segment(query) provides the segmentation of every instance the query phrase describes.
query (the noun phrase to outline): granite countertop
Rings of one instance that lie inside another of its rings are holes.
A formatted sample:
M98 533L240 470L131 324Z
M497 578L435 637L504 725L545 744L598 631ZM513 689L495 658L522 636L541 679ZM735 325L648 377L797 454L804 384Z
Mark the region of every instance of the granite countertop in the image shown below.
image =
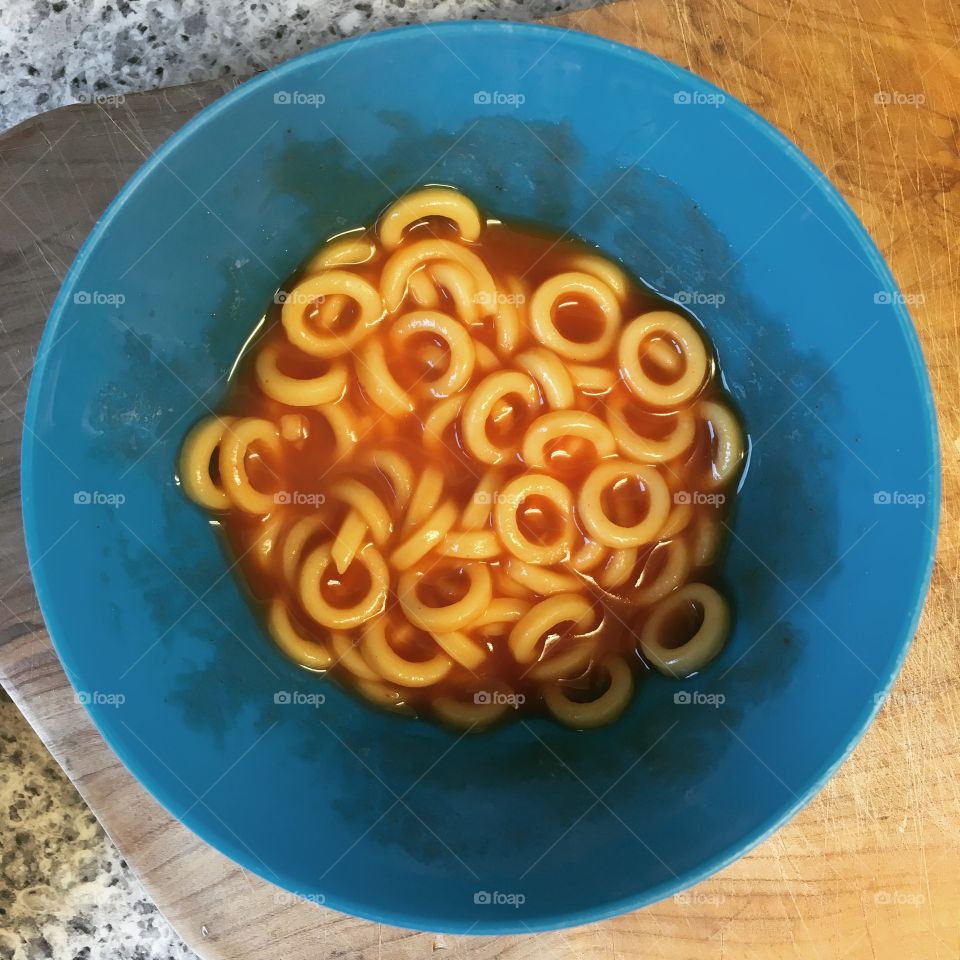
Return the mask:
M0 959L5 960L168 960L188 960L196 955L185 946L147 896L78 793L9 698L0 689Z
M593 5L589 0L324 0L321 6L290 0L247 0L241 3L194 0L7 0L0 8L0 131L39 112L62 105L118 96L142 90L228 76L244 77L328 42L385 27L424 21L487 17L523 20Z
M289 0L247 0L241 4L179 0L6 0L0 7L0 130L62 105L124 95L142 90L227 76L245 77L298 54L334 40L392 25L468 17L529 19L593 5L589 0L324 0L322 7ZM194 957L158 911L62 771L12 703L0 689L0 960L179 960Z

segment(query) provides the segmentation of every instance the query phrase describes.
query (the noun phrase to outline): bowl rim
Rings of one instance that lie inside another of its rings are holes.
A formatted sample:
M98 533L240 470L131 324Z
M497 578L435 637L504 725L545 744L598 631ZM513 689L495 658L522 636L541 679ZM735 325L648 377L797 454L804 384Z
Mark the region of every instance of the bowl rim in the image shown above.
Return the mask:
M201 109L141 164L101 215L79 249L55 299L38 346L24 415L21 450L21 505L28 562L47 631L72 687L69 651L58 641L61 619L54 590L41 566L45 553L39 541L34 500L34 450L42 384L46 381L48 359L75 285L94 249L128 200L157 168L199 129L244 98L315 61L318 65L331 57L342 57L355 45L374 47L391 44L397 37L522 33L552 41L546 55L561 44L605 54L664 75L668 72L697 89L724 95L723 107L736 113L816 182L815 187L837 211L886 289L899 293L899 287L873 238L829 178L781 131L738 98L695 73L649 51L562 26L482 19L399 26L343 40L299 55L245 81ZM372 921L412 930L454 934L509 935L548 931L589 924L634 911L696 885L753 850L805 807L853 752L884 702L874 695L802 792L718 853L672 878L638 892L581 909L552 911L547 907L516 922L500 919L481 920L469 926L432 916L428 905L419 911L397 912L337 896L325 898L325 907ZM901 295L892 304L920 390L932 462L929 524L924 539L926 561L909 588L912 598L899 643L877 683L877 691L888 690L897 677L915 635L933 572L941 510L941 458L934 397L920 342ZM99 723L97 704L83 703L89 717L112 752L165 811L210 846L269 883L279 885L286 879L277 871L271 878L246 846L199 823L191 813L179 818L173 811L174 797L164 784L143 768L135 753L115 744ZM293 883L284 887L296 894Z

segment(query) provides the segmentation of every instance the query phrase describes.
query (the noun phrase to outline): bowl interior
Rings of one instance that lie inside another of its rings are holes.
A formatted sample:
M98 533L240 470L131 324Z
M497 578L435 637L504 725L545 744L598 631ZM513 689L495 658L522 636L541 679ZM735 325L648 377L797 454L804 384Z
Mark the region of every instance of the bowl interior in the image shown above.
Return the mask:
M697 77L647 55L571 32L506 24L472 23L392 31L318 51L248 83L201 115L154 156L98 225L67 280L44 338L30 396L24 450L24 508L29 551L43 611L65 668L102 732L128 766L174 815L241 864L288 889L351 913L421 929L522 932L591 920L659 899L703 877L759 840L808 798L854 743L892 681L913 631L929 572L939 493L936 445L926 373L901 298L875 246L820 172L757 116ZM752 449L723 570L736 611L736 630L718 662L689 682L650 677L620 723L581 734L538 719L467 737L377 711L287 662L270 644L228 565L216 532L174 484L174 463L186 428L220 402L231 365L279 284L321 239L371 219L394 195L427 181L456 185L492 214L574 230L669 297L684 301L706 325L751 434ZM321 706L276 703L280 691L326 694Z

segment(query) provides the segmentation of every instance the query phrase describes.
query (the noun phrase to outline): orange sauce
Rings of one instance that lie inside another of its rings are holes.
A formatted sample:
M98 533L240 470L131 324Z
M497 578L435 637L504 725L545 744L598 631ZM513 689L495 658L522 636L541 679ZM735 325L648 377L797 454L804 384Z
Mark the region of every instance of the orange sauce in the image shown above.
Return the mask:
M457 420L446 432L439 450L423 445L423 410L396 422L373 404L352 374L343 401L353 409L365 426L354 455L345 461L337 456L333 432L324 416L309 408L297 408L305 419L307 437L299 445L283 444L279 455L252 454L246 464L254 487L275 493L275 510L265 519L231 508L219 518L232 555L258 603L282 597L299 632L323 642L326 630L312 622L275 559L263 565L254 545L268 523L279 520L278 541L300 517L320 515L324 521L303 552L334 538L349 508L327 495L335 482L350 477L365 482L390 509L395 499L386 478L362 458L362 453L393 449L407 458L417 477L430 465L445 475L445 498L453 498L461 512L470 503L485 468L465 450ZM573 238L491 222L473 248L495 276L519 275L530 292L549 278L568 269L572 257L596 252ZM595 605L600 625L595 631L598 658L609 650L625 653L639 678L647 667L637 649L636 634L649 610L636 605L632 591L651 582L664 565L663 543L639 549L635 570L624 585L608 592L597 583L593 571L580 577L581 587ZM225 410L232 416L261 417L275 422L292 410L262 394L253 372L253 356L267 343L277 345L281 372L303 378L324 375L330 363L309 357L290 346L280 321L280 305L273 305L237 364ZM491 653L476 672L457 664L438 685L403 690L404 707L428 715L431 700L439 695L484 689L505 682L525 712L541 709L541 696L528 667L516 664L505 647L507 630L501 635L482 638ZM442 372L444 344L425 335L409 340L403 353L394 352L386 336L387 320L371 336L383 338L390 370L401 387L412 392ZM611 391L581 398L579 406L603 419L610 402L625 402L628 424L648 437L661 438L669 434L675 415L643 410L618 375L615 347L597 363L615 374ZM671 463L666 475L676 503L683 503L683 493L702 490L710 464L712 437L700 419L691 456ZM550 470L576 494L597 459L592 446L583 440L552 444ZM451 603L467 589L461 561L429 554L418 566L434 570L420 598L429 603ZM520 529L535 543L550 543L564 520L550 501L531 496L518 513ZM637 481L623 480L604 494L607 515L626 525L637 522L646 513L646 494ZM599 322L592 305L572 299L556 305L555 322L563 335L581 343L595 338ZM370 578L357 562L340 575L331 566L321 592L328 601L345 607L364 594ZM546 411L546 406L532 414L517 399L494 417L487 430L495 443L518 443L533 419ZM633 280L623 310L624 322L654 308L685 312ZM691 538L701 518L721 521L730 505L732 490L725 489L721 503L691 497L692 519L678 536ZM414 628L393 642L407 660L428 660L437 650L431 637ZM590 698L604 682L581 668L569 680L569 698ZM411 241L429 235L453 238L452 225L431 220L414 226L407 235ZM710 343L700 328L710 359L710 377L700 399L729 399L721 388ZM562 626L545 641L542 659L564 650L579 639ZM673 618L679 644L696 628L696 611ZM380 265L347 268L378 286ZM652 379L666 381L671 375L647 357L643 369ZM491 323L474 331L475 340L496 347ZM506 480L527 470L518 457L503 465ZM392 590L387 599L386 616L399 615L398 599ZM335 664L331 673L351 685L352 675ZM465 393L487 375L477 367ZM348 309L336 322L348 327L354 317ZM456 314L445 292L440 309ZM699 570L696 579L710 581L712 570ZM497 571L508 555L504 554L489 565ZM295 274L283 288L290 291L299 279ZM558 565L554 570L570 575L570 566ZM359 641L361 630L352 630L351 641Z

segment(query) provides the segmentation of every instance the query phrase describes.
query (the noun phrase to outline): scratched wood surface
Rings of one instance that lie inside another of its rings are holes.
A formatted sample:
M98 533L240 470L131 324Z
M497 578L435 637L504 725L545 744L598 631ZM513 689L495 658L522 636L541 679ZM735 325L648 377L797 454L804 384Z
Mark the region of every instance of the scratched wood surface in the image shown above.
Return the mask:
M192 947L205 958L421 957L443 947L451 957L624 955L638 958L795 957L960 958L960 730L960 645L958 641L958 461L960 434L958 222L960 179L960 29L949 2L799 0L785 5L769 0L628 0L562 19L561 24L647 48L724 86L786 132L834 180L879 243L912 306L938 400L944 457L944 510L937 565L920 629L897 687L859 748L807 809L751 854L687 893L620 919L561 933L505 938L441 937L374 925L304 903L245 873L170 818L125 771L76 704L43 626L27 571L19 526L19 440L27 382L42 325L67 267L98 214L147 154L227 85L212 83L129 97L124 104L62 108L0 137L0 350L0 677L169 919Z

